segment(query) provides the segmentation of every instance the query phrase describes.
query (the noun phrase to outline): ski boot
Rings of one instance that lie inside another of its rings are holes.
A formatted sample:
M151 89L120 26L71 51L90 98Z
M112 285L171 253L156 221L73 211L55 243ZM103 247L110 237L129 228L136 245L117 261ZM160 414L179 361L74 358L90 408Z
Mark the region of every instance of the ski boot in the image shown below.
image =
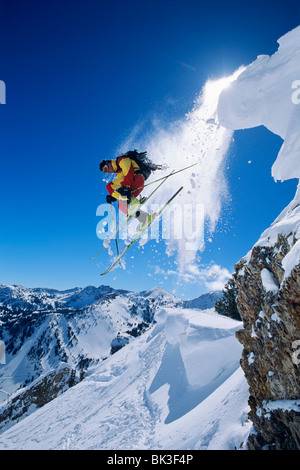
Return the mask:
M138 231L141 231L139 232L146 230L147 228L154 219L156 215L155 212L151 211L151 215L146 212L142 211L138 211L135 217L137 218L140 223L139 226Z

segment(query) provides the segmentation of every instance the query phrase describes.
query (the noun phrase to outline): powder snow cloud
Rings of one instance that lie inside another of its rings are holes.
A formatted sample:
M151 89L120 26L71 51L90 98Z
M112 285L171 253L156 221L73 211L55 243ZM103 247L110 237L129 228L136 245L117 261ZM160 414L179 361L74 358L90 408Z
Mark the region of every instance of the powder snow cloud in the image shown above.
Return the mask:
M202 276L197 261L197 252L204 249L206 232L210 237L214 231L219 220L224 201L228 198L228 189L224 170L227 152L232 139L233 131L220 126L216 112L220 93L225 88L244 70L240 69L230 76L216 80L208 80L195 100L193 108L182 118L170 123L161 122L156 116L148 127L139 122L133 129L131 133L118 150L122 152L127 151L129 147L147 151L149 156L154 162L168 164L168 171L153 174L146 183L168 174L172 170L178 170L194 163L197 165L168 179L157 193L151 199L151 203L156 207L166 201L180 186L185 187L176 200L176 204L189 210L182 210L183 215L174 217L175 223L173 233L180 233L183 227L183 237L173 237L165 238L166 251L176 253L179 277L187 281ZM221 284L216 280L216 286ZM210 288L215 285L210 282Z

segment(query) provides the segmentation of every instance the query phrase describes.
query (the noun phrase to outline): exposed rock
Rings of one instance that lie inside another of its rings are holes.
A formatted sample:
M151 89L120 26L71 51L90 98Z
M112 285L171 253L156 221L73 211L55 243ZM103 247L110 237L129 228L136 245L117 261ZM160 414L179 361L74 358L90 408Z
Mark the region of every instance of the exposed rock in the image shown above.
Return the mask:
M1 431L10 427L21 419L22 419L36 409L41 407L55 398L72 386L76 384L78 380L75 375L74 371L68 364L62 363L55 369L49 372L35 381L29 386L22 389L17 392L11 397L7 403L3 403L0 407L0 427Z
M241 364L249 385L250 396L249 400L250 410L249 417L253 423L253 431L248 439L247 445L248 449L300 449L300 380L299 376L300 360L296 359L294 348L300 338L300 264L295 265L287 278L283 263L284 259L296 244L297 240L293 233L283 235L277 232L277 239L275 243L257 244L246 259L242 259L235 267L235 279L239 289L237 300L238 309L243 320L244 328L235 334L244 347L242 355Z

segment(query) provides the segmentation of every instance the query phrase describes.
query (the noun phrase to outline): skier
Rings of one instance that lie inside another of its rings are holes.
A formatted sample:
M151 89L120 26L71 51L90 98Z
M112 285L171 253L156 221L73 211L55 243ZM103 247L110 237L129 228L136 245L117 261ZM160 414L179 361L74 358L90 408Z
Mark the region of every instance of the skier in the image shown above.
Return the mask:
M119 209L127 215L125 222L121 226L122 229L127 223L129 219L134 216L139 220L140 224L139 230L137 234L125 248L115 259L111 264L101 275L105 275L112 271L131 247L143 234L153 220L159 219L164 210L167 208L183 189L183 185L173 194L157 212L149 214L141 210L141 205L146 203L162 185L171 176L195 166L197 162L176 171L174 170L169 174L148 184L160 182L148 196L139 200L136 198L140 194L145 186L145 181L150 175L152 171L161 170L165 170L168 168L166 164L159 165L152 162L146 156L147 152L139 153L135 150L121 155L114 160L102 160L99 166L100 171L107 174L112 173L116 173L116 178L110 183L106 185L108 193L105 200L110 204L118 199L119 203ZM109 239L115 238L120 231L119 227ZM99 252L89 259L94 259L105 249L104 245Z
M145 164L145 156L146 152L139 153L135 150L120 155L115 159L101 161L99 168L103 173L116 173L116 178L105 186L109 194L106 197L106 202L110 204L118 199L118 209L125 214L132 213L137 218L140 223L139 230L143 230L152 220L152 215L138 208L141 203L137 198L143 190L145 182L151 171L156 169L157 166L148 160ZM152 163L153 168L150 167Z

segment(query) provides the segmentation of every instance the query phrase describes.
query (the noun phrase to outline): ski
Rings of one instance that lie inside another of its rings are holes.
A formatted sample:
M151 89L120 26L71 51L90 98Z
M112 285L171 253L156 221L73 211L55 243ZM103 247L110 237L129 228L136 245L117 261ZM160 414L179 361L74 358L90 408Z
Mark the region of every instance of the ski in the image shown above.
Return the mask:
M119 263L123 257L136 241L139 239L152 223L154 221L159 220L162 213L167 207L182 190L183 186L182 187L178 189L158 212L152 220L141 230L139 230L137 234L126 247L119 256L117 256L113 262L104 272L100 274L102 276L107 274L112 271L115 266Z
M166 176L164 178L160 183L148 196L143 199L139 205L134 211L134 213L128 215L125 220L120 227L116 230L114 232L110 237L106 238L106 240L108 243L117 236L120 231L125 227L134 216L135 212L139 210L141 206L147 202L150 198L161 186L174 172L176 170L173 170L173 172ZM93 257L89 258L91 260L95 259L105 248L104 245L99 252Z

